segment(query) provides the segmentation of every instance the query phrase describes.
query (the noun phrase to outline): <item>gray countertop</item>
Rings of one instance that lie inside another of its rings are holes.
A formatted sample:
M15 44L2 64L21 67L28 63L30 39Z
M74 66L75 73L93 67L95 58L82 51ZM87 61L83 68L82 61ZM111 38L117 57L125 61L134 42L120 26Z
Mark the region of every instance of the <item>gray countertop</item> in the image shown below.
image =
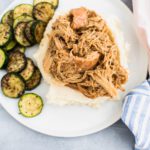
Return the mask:
M125 125L120 121L112 126L98 133L87 136L76 138L59 138L47 136L33 131L25 127L20 124L15 120L0 106L0 150L132 150L134 146L134 139L132 135ZM0 0L0 13L14 0L6 0L4 1ZM131 0L123 0L130 8L131 9L132 8L132 4Z

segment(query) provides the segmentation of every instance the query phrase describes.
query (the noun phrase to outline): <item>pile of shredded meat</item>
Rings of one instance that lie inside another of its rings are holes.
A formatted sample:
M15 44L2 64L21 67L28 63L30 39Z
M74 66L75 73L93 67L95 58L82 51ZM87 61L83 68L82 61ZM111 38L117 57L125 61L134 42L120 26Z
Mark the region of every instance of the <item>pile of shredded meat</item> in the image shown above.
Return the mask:
M64 84L64 85L77 90L84 94L86 96L93 99L100 96L107 96L112 98L117 96L117 89L124 91L122 85L126 83L128 79L128 74L126 70L122 67L120 63L120 59L119 50L115 42L111 32L103 19L93 11L88 10L82 7L75 9L71 10L70 13L64 16L60 16L55 22L52 27L52 31L49 36L49 47L46 54L43 64L45 71L53 76L54 79Z

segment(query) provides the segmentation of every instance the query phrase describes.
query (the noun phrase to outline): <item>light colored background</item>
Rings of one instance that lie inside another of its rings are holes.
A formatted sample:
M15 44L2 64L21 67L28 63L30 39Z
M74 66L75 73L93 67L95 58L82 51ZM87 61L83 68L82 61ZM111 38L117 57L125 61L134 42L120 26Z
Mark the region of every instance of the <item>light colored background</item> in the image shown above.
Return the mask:
M87 136L76 138L61 138L51 137L37 133L21 125L15 120L11 117L9 115L0 105L0 150L132 150L134 146L134 140L132 135L126 127L125 127L121 121L120 121L107 129L104 130L98 133ZM10 3L14 0L0 0L0 14ZM124 1L130 8L131 9L132 8L132 4L131 0L121 0Z

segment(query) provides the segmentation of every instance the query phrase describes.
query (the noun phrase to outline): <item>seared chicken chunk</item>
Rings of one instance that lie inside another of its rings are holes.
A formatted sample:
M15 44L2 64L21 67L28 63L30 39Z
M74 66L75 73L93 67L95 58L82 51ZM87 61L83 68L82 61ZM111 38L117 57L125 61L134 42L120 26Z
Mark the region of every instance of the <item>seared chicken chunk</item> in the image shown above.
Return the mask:
M71 13L73 17L72 28L75 29L79 29L87 25L88 21L88 13L86 9L82 7L81 8L73 9L71 12Z
M75 62L81 71L85 71L93 68L97 63L99 59L100 55L98 52L91 52L93 53L89 54L84 58L81 57L73 56L73 58Z

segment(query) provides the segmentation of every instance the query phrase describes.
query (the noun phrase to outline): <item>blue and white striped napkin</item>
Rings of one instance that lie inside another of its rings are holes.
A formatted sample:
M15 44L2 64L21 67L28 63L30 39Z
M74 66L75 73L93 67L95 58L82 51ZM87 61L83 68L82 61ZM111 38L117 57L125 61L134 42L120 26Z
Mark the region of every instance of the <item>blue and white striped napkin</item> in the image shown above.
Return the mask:
M123 121L128 127L134 135L135 137L135 150L150 150L150 78L149 80L144 82L144 83L135 89L130 92L125 98L125 100L123 108L122 119Z
M150 78L149 80L144 82L140 86L133 90L125 97L125 101L123 109L122 118L123 122L127 125L135 137L135 149L138 150L150 150ZM134 16L137 34L141 42L145 48L148 52L149 56L149 74L150 72L150 23L150 17L149 13L150 7L150 0L132 0L133 4Z

